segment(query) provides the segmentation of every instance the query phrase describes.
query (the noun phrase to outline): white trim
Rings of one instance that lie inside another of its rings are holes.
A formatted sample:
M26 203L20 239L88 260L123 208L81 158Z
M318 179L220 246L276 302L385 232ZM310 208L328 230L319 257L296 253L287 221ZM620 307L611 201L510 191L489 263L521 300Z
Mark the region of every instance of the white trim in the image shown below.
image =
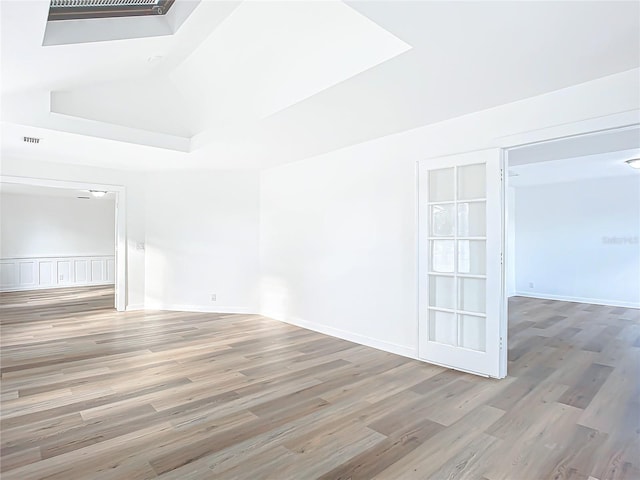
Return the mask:
M0 175L0 183L8 183L37 186L82 190L104 190L114 192L116 196L115 202L116 208L115 228L116 260L115 303L115 307L117 311L125 311L127 303L127 266L126 207L126 188L122 185L116 185L69 181L42 178Z
M310 330L327 335L356 343L357 344L373 348L413 359L419 360L418 355L417 348L410 347L380 340L356 333L332 327L319 323L309 321L298 318L280 318L266 314L262 314L262 316Z
M10 257L0 257L0 261L11 260L23 260L46 259L58 259L89 258L113 258L115 255L104 255L49 255L33 257L26 256Z
M516 296L539 299L564 301L569 302L590 304L607 306L640 309L640 303L627 302L614 300L580 297L576 297L559 295L542 293L526 293L517 291L511 296Z
M500 205L501 213L500 217L501 225L501 262L500 269L501 275L500 288L501 302L500 300L499 351L499 378L504 378L507 376L508 362L508 317L507 272L506 268L507 262L507 221L508 187L507 150L501 148L500 153Z
M132 311L142 311L145 309L144 304L129 304L131 305L127 305L126 310L127 312Z
M201 313L219 313L242 314L259 314L255 311L247 307L231 306L211 306L195 305L173 304L168 304L152 302L153 303L145 303L144 310L155 310L192 312Z
M0 289L0 293L4 293L24 291L49 290L61 289L78 288L114 285L113 282L96 282L88 284L90 283L79 285L38 285L18 286L4 287Z
M526 145L544 143L566 138L594 134L610 130L617 130L637 126L640 122L640 110L635 109L627 111L580 121L557 125L530 131L521 132L516 134L500 137L495 140L497 146L508 150L518 148Z

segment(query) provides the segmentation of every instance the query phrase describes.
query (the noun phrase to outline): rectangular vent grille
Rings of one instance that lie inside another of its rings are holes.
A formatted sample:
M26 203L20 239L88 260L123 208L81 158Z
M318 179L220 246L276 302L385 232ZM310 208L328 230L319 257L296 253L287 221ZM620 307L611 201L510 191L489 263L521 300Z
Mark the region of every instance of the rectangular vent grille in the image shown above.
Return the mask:
M40 142L40 139L41 138L24 136L23 139L24 142L28 143L37 144Z

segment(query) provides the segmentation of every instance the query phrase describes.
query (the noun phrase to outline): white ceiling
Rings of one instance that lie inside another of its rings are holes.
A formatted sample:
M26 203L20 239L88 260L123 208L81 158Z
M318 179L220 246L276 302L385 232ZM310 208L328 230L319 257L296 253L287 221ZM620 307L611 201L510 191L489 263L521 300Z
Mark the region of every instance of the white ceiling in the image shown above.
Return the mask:
M624 161L633 158L640 158L640 149L604 153L552 161L532 163L509 168L509 175L518 174L509 178L509 185L515 187L526 187L546 184L570 182L591 179L610 177L633 176L640 180L640 170L632 168Z
M336 2L202 1L174 35L148 38L41 47L48 7L48 0L2 0L1 5L3 155L140 170L195 167L228 168L264 167L291 161L639 67L640 63L640 2L488 2L378 1ZM23 144L22 135L43 137L39 145Z
M624 161L635 158L640 158L640 128L634 127L621 130L607 131L525 146L508 151L509 185L515 187L523 187L554 183L562 183L597 178L625 176L635 176L640 182L640 170L632 168Z

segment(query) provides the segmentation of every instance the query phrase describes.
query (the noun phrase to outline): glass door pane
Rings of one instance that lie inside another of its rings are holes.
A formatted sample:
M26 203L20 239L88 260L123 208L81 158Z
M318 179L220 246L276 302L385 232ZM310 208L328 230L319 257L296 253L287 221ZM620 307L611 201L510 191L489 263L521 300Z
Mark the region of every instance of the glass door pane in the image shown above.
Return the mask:
M447 309L455 309L455 278L452 276L450 277L434 275L429 275L429 306Z
M455 203L450 204L434 205L430 206L430 226L431 224L430 233L431 236L453 237L455 228Z
M457 199L462 200L467 200L484 198L486 189L485 166L484 164L475 164L457 167Z
M453 273L455 268L454 261L455 263L455 257L454 248L455 244L454 240L430 240L431 248L431 260L430 264L432 272L449 273Z
M457 332L456 315L452 313L437 311L430 311L429 320L429 340L439 343L455 346L457 343Z
M460 273L478 275L484 275L486 272L486 242L483 240L458 240L458 272Z
M482 352L486 344L485 334L486 286L486 214L485 185L486 177L484 164L473 164L443 169L437 169L429 171L428 220L429 269L428 280L428 341Z
M429 202L453 201L455 194L454 168L445 168L447 169L431 170L429 173Z
M477 316L467 315L459 315L460 335L460 347L483 352L486 351L486 331L485 326L486 322L486 318Z
M485 201L481 202L475 202L471 203L465 202L458 204L458 222L457 235L460 237L484 237L486 234L486 220Z
M486 291L485 287L486 281L484 278L470 278L458 277L458 283L459 287L458 292L458 309L467 312L485 313L486 303Z

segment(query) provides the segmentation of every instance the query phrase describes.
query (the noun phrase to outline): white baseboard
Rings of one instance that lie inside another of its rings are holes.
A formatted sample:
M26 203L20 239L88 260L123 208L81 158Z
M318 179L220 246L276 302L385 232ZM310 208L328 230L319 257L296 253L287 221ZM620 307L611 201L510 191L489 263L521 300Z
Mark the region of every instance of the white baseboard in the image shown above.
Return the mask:
M127 305L125 311L141 311L145 309L144 304L129 304L131 305Z
M178 311L202 313L226 313L249 314L256 314L256 312L250 308L246 307L222 306L185 305L179 304L148 303L147 303L144 303L144 310L155 310Z
M40 290L61 289L78 288L98 286L103 286L114 285L114 282L110 281L110 282L82 283L84 284L68 284L46 285L32 285L16 286L0 287L0 292L8 292L29 291Z
M580 297L574 297L551 294L532 292L521 292L517 291L512 295L533 298L564 301L599 305L620 307L640 309L640 304L631 302L623 302L615 300L600 299Z
M384 341L356 333L297 318L283 318L276 316L262 313L263 316L324 334L387 352L419 360L417 349L389 342Z

